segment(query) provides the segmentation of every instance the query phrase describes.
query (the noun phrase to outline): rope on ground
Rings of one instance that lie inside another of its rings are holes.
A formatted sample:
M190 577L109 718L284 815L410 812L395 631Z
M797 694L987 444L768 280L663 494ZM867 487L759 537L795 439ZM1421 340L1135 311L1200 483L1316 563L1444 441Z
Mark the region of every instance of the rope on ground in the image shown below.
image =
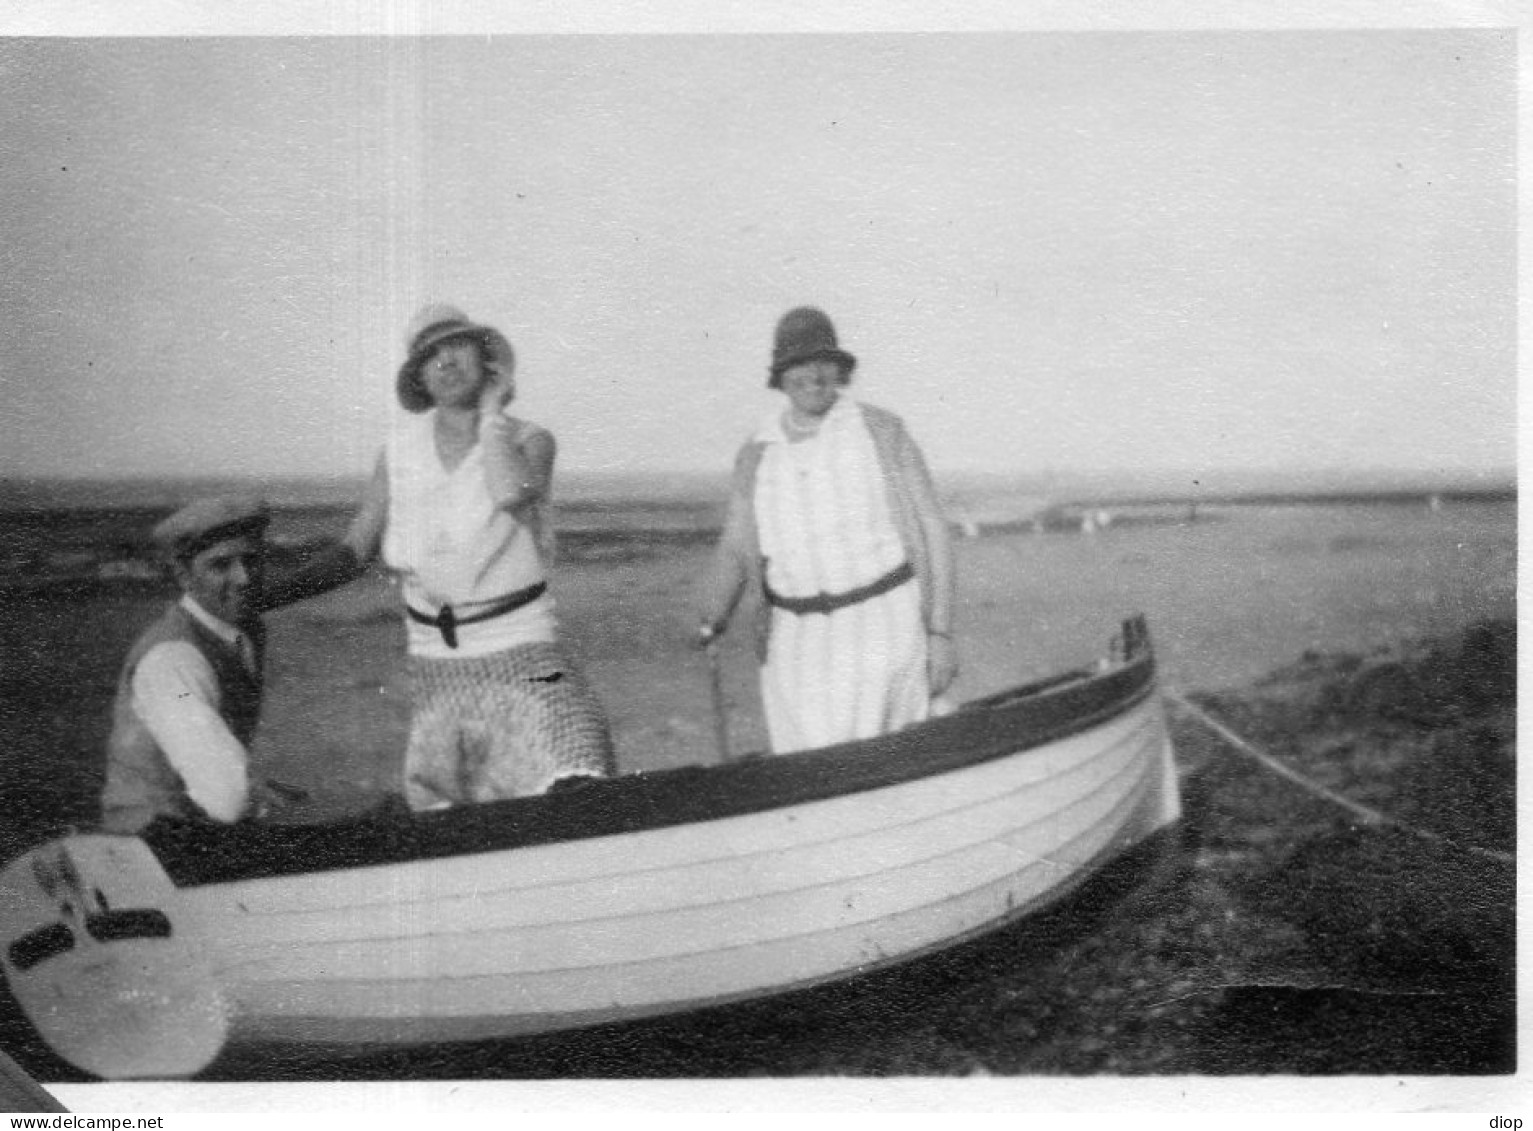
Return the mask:
M1267 768L1304 789L1345 809L1367 824L1388 825L1415 836L1465 852L1508 864L1516 863L1513 854L1460 843L1434 832L1411 825L1345 797L1298 773L1274 757L1261 750L1177 692L1167 690L1165 694L1169 701L1222 738L1231 746L1254 759Z

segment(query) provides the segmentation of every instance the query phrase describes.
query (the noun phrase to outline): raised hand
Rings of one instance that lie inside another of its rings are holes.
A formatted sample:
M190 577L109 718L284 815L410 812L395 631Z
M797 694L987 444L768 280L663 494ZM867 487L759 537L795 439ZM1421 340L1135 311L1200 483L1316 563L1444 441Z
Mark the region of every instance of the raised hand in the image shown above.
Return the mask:
M516 392L514 373L516 361L515 353L508 340L497 331L489 330L485 336L480 353L483 370L487 378L485 388L481 391L480 406L482 412L497 413L513 400Z
M487 359L484 365L486 379L480 394L479 409L482 416L489 417L499 414L514 399L516 390L513 376L509 368L497 361Z

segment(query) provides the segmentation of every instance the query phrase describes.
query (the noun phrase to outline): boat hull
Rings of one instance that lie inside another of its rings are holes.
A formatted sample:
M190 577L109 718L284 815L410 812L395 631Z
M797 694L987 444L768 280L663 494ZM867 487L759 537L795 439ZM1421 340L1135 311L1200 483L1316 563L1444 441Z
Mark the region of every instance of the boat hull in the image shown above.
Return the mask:
M518 1036L642 1018L750 999L863 974L955 944L1038 910L1179 815L1174 763L1148 654L1099 672L1079 673L966 707L956 715L868 743L638 781L604 783L576 800L497 803L461 817L338 831L321 840L293 832L258 846L240 841L223 857L189 840L156 846L167 875L150 884L178 942L194 946L217 992L220 1041L360 1047ZM140 1075L120 1057L92 1056L119 1075ZM0 891L0 946L9 919ZM467 826L477 850L452 839ZM115 839L77 836L76 845ZM80 1050L58 1049L77 1064Z

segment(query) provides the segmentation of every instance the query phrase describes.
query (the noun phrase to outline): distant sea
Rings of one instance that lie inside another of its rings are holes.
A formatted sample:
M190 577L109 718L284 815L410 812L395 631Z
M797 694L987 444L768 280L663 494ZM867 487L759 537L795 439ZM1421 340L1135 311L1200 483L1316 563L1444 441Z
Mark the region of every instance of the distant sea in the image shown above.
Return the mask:
M270 535L277 554L292 553L343 533L363 490L363 480L278 478L259 480L169 477L126 480L0 480L0 592L12 596L77 596L162 589L166 582L148 533L159 519L193 498L215 494L259 494L274 509ZM704 541L719 527L728 484L724 478L654 476L561 481L556 513L561 561L608 560L671 544Z
M960 506L1007 498L1044 499L1056 504L1105 505L1156 502L1234 503L1260 501L1327 502L1425 499L1433 495L1448 498L1513 499L1516 495L1516 469L1417 471L1275 471L1202 469L1141 471L1108 469L1031 472L1026 474L991 472L945 472L937 468L938 483L948 501ZM0 477L0 512L76 510L168 510L200 494L257 493L281 509L342 508L355 505L365 484L362 478L278 477L260 478L168 477L125 479L83 479ZM560 472L557 494L560 506L585 512L606 504L618 506L658 504L666 508L720 507L728 490L727 468L715 473L686 472L616 473Z

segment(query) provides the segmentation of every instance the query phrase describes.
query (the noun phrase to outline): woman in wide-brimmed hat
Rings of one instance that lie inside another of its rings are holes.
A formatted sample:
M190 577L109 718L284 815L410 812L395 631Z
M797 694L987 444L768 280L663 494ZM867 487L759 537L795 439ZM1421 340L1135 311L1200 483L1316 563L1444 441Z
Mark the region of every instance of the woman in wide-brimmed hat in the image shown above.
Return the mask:
M922 454L897 415L845 395L857 360L839 346L831 319L814 307L790 310L777 325L768 386L785 394L788 404L765 420L737 456L726 522L704 591L699 642L707 646L723 631L744 592L763 597L759 644L763 703L773 752L781 753L886 733L928 717L933 698L947 689L958 671L953 638L954 564L946 523Z
M404 768L404 795L413 809L540 793L565 777L608 776L614 769L609 729L597 698L557 641L553 599L546 590L552 543L547 513L557 444L550 432L507 411L515 395L513 347L494 327L478 324L453 307L432 305L419 312L406 335L406 358L395 377L398 400L407 413L391 432L356 517L342 543L353 570L379 556L401 579L413 712Z

